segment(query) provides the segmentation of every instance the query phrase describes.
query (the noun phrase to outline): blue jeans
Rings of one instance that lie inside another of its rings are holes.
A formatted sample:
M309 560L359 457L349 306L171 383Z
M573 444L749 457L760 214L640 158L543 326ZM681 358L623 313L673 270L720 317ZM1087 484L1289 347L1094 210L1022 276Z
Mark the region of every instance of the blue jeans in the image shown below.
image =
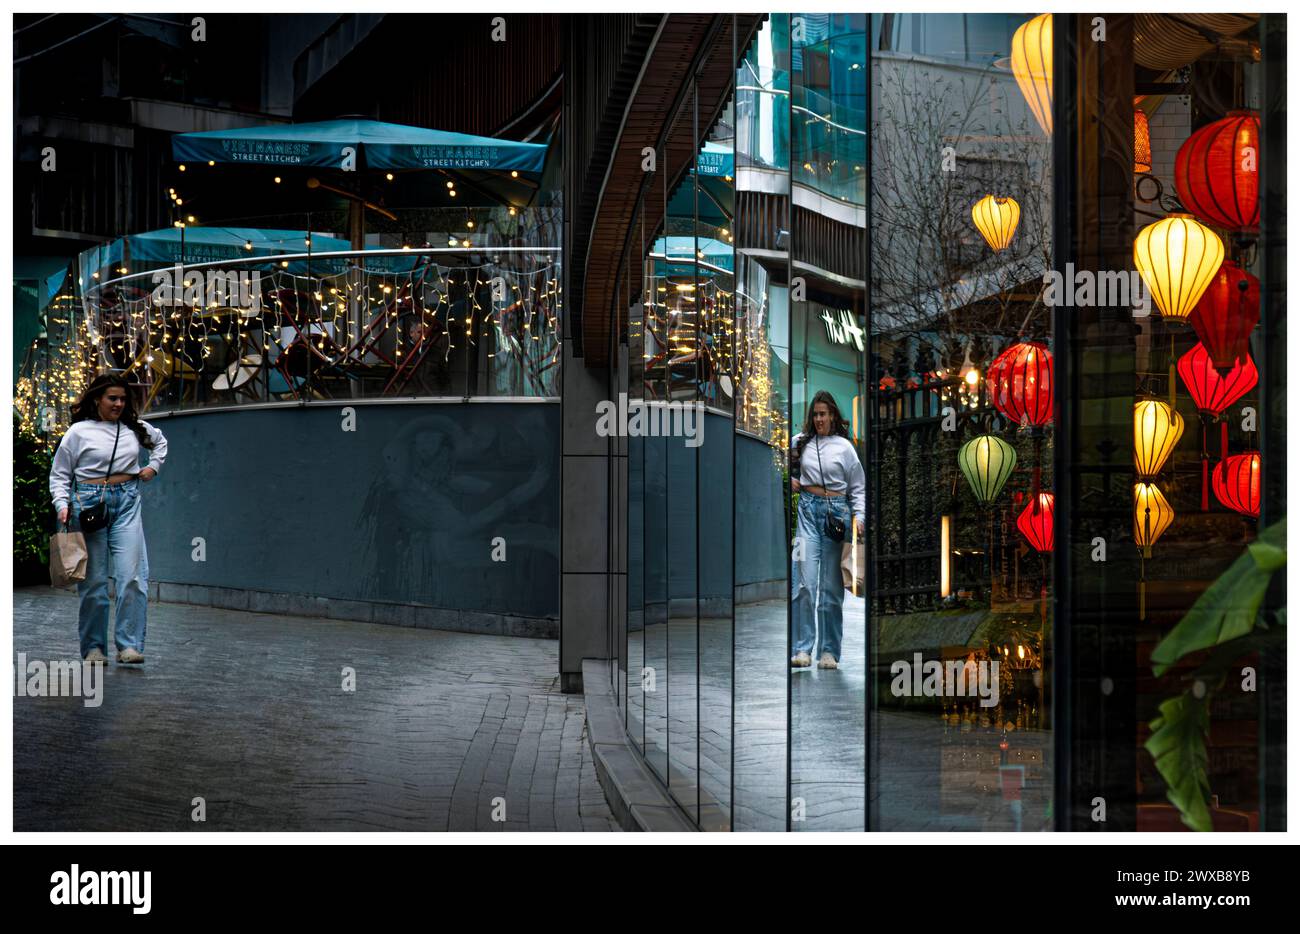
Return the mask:
M133 480L113 485L73 484L69 512L69 529L79 530L79 512L106 499L108 526L97 531L84 533L87 552L86 579L78 583L80 648L83 659L91 649L98 648L106 654L109 613L108 585L110 556L116 585L115 643L118 652L129 648L143 653L147 621L148 561L140 511L140 480Z
M799 498L796 548L802 548L802 560L796 552L792 570L792 599L793 653L807 652L815 659L827 651L838 662L840 658L843 628L843 601L844 589L841 568L842 544L826 536L825 531L827 515L832 512L844 521L847 536L850 529L850 511L845 497L822 497L803 493ZM821 645L813 651L819 631Z

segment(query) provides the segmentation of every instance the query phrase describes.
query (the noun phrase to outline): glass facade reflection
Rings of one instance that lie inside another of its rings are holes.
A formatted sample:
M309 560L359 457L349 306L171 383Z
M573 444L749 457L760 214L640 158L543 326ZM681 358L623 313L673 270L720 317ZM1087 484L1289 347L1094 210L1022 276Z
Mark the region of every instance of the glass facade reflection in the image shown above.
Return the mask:
M1164 15L1108 15L1106 45L1091 40L1084 14L771 14L746 46L731 49L736 79L719 101L701 84L683 93L641 201L624 271L629 395L648 411L698 403L705 427L698 447L677 436L629 438L627 662L619 687L630 735L678 806L698 828L712 830L999 830L1256 829L1268 826L1270 749L1259 737L1280 728L1254 692L1220 676L1227 665L1278 672L1267 623L1282 594L1269 590L1259 628L1239 643L1201 644L1185 637L1201 596L1285 513L1280 487L1270 487L1267 438L1281 435L1281 372L1257 364L1277 327L1284 270L1268 258L1278 218L1226 228L1218 217L1197 221L1222 244L1232 282L1260 279L1262 300L1246 287L1224 295L1260 304L1261 325L1243 330L1233 352L1259 374L1227 407L1207 405L1192 367L1198 343L1222 337L1208 322L1175 320L1133 247L1142 228L1195 207L1177 168L1192 134L1243 112L1260 153L1279 152L1265 40L1281 23L1253 15L1200 23L1232 40L1214 48L1170 41ZM850 529L841 554L843 645L838 667L792 666L791 601L801 488L792 484L790 450L819 392L832 396L868 482L863 536ZM1143 444L1134 406L1153 403L1180 425L1158 469L1132 453ZM1207 793L1175 804L1166 789L1189 780L1179 756L1205 750ZM1135 484L1155 484L1174 519L1157 541ZM1177 730L1192 715L1214 724L1203 736ZM1207 697L1186 686L1218 671ZM1031 36L1048 61L1025 65ZM1281 186L1265 162L1254 184ZM1194 371L1224 379L1229 365Z

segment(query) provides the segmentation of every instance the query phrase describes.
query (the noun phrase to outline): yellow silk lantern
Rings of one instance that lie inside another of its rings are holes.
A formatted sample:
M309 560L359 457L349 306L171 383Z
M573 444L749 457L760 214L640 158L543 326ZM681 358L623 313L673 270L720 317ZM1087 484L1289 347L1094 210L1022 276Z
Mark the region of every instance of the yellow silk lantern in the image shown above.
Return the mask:
M1019 27L1013 36L1011 52L1011 65L1012 71L1032 113L1045 133L1050 136L1053 128L1052 104L1053 100L1053 58L1052 54L1053 28L1052 14L1040 14Z
M1155 479L1184 432L1184 419L1166 403L1158 400L1143 400L1134 405L1134 458L1137 475L1144 480Z
M1146 592L1145 559L1151 557L1151 546L1163 533L1174 520L1174 511L1160 490L1153 483L1139 482L1134 485L1134 538L1140 549L1139 618L1146 620Z
M1136 266L1164 317L1186 320L1212 281L1224 258L1224 246L1219 236L1189 214L1176 213L1141 229L1134 242L1134 259Z
M1172 522L1174 518L1174 512L1168 501L1154 483L1140 482L1134 485L1134 534L1136 543L1142 548L1145 557L1151 557L1150 549Z
M976 202L972 207L971 212L975 226L994 251L1000 251L1006 248L1012 240L1020 218L1020 208L1017 202L1010 197L998 198L990 194Z

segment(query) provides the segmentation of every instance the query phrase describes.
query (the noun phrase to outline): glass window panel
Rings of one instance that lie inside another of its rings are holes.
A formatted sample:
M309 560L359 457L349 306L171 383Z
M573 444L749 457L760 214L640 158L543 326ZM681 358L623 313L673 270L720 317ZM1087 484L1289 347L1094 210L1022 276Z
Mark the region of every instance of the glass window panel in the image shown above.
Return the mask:
M810 410L815 403L840 418L826 424L829 434L844 435L847 458L825 460L826 487L802 487L792 492L791 619L793 651L808 653L808 667L790 667L790 785L792 830L862 831L866 826L865 693L867 674L865 603L859 587L846 586L843 569L844 543L824 534L828 509L846 520L850 566L866 552L848 517L853 483L863 484L864 446L854 443L854 406L863 394L865 337L866 17L861 15L811 16L801 42L792 31L792 190L790 329L791 354L790 437L809 430ZM829 457L836 439L827 437Z
M735 529L734 610L735 614L733 828L742 831L781 831L787 828L788 687L786 677L788 658L788 537L785 488L786 411L789 374L789 162L780 134L788 121L789 15L773 14L740 64L737 77L736 127L737 153L735 236L736 290L735 317L738 390L736 409L734 521ZM774 154L766 163L752 158L751 153Z
M1038 495L1052 496L1051 426L1029 427L990 404L987 369L997 355L1021 345L1020 365L1033 366L1054 349L1050 313L1038 297L1052 252L1050 141L1037 127L1011 74L986 64L940 65L920 59L882 56L873 63L870 444L871 547L876 571L871 610L871 650L876 689L872 694L872 828L883 830L1039 830L1051 827L1051 737L1045 673L1051 646L1050 559L1021 529L1051 527ZM957 461L963 445L983 435L1000 450L1015 450L1016 465L996 495L981 503ZM1021 212L1011 243L994 248L973 224L971 206L986 194L1015 200ZM926 56L955 57L961 47L962 15L915 16ZM953 145L953 172L934 153L936 139Z

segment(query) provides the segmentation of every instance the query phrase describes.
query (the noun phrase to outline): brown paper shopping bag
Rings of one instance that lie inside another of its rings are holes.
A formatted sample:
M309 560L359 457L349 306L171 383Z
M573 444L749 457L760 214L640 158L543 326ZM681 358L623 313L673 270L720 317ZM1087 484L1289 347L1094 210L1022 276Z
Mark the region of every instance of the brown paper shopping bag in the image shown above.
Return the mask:
M64 587L86 580L87 551L83 533L79 531L58 531L50 536L50 567L51 585L55 587Z
M842 545L842 555L841 566L843 585L856 596L862 596L865 578L866 550L866 542L857 539L855 534L845 539Z

